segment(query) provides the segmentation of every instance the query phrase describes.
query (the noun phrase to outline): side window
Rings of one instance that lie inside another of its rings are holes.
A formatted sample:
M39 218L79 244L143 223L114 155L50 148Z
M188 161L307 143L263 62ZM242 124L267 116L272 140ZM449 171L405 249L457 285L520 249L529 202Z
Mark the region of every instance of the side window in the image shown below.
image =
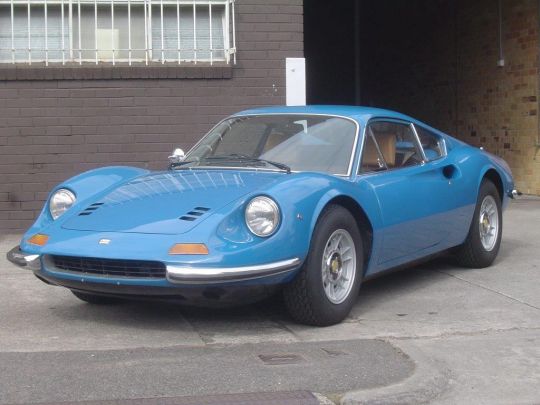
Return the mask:
M416 130L426 157L429 161L438 159L444 155L445 151L444 147L444 143L441 137L426 129L420 126L414 125Z
M410 125L401 123L380 121L372 122L368 127L368 132L372 134L377 144L379 149L383 156L387 167L390 169L417 165L423 163L423 158L418 145L416 137Z

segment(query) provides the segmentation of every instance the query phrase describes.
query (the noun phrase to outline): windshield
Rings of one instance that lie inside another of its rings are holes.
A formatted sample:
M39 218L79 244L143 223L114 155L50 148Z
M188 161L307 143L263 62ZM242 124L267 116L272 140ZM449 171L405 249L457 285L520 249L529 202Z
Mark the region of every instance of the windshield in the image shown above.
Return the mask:
M356 136L356 124L349 119L327 116L283 114L285 115L266 115L235 117L223 121L202 139L186 156L180 167L207 166L234 167L262 167L279 170L310 171L347 175Z

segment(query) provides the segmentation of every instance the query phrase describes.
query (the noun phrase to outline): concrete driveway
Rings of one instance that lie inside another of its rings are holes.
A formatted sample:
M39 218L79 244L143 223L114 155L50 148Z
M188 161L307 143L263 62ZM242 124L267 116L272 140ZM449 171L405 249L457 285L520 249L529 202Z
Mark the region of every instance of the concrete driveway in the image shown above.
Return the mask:
M297 325L287 317L279 300L275 299L252 306L226 310L202 310L155 303L130 303L108 307L93 306L80 302L66 290L45 285L28 272L14 267L4 259L6 251L18 242L18 235L0 237L0 403L15 403L148 398L174 398L176 403L225 403L304 403L318 403L326 397L335 402L352 403L426 403L443 404L463 403L488 404L539 403L540 397L540 199L524 198L513 202L506 213L502 249L494 267L480 270L461 269L443 258L366 283L351 316L342 324L324 329ZM267 402L256 396L235 397L234 394L268 392ZM311 391L323 394L311 402ZM280 401L271 395L284 395Z

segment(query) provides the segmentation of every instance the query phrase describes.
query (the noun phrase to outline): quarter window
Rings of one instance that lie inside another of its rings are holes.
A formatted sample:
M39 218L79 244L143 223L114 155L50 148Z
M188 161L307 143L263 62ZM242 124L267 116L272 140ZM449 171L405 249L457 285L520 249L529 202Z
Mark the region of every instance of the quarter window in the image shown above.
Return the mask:
M31 64L35 62L56 63L93 63L142 62L146 63L185 62L228 62L235 52L234 37L234 3L230 0L189 1L181 0L40 0L24 3L17 0L0 1L0 63L24 63Z
M415 124L415 128L419 138L426 157L427 161L435 160L443 156L445 153L444 143L441 137L426 129Z

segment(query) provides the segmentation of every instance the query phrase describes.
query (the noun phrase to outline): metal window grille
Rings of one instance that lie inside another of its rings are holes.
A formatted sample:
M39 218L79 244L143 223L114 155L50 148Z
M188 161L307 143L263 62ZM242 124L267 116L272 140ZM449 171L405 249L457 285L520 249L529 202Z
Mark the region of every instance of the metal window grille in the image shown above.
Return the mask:
M212 64L216 62L236 63L234 0L0 0L0 63L31 63L40 62L47 64L86 63L129 63L163 63L206 62Z

